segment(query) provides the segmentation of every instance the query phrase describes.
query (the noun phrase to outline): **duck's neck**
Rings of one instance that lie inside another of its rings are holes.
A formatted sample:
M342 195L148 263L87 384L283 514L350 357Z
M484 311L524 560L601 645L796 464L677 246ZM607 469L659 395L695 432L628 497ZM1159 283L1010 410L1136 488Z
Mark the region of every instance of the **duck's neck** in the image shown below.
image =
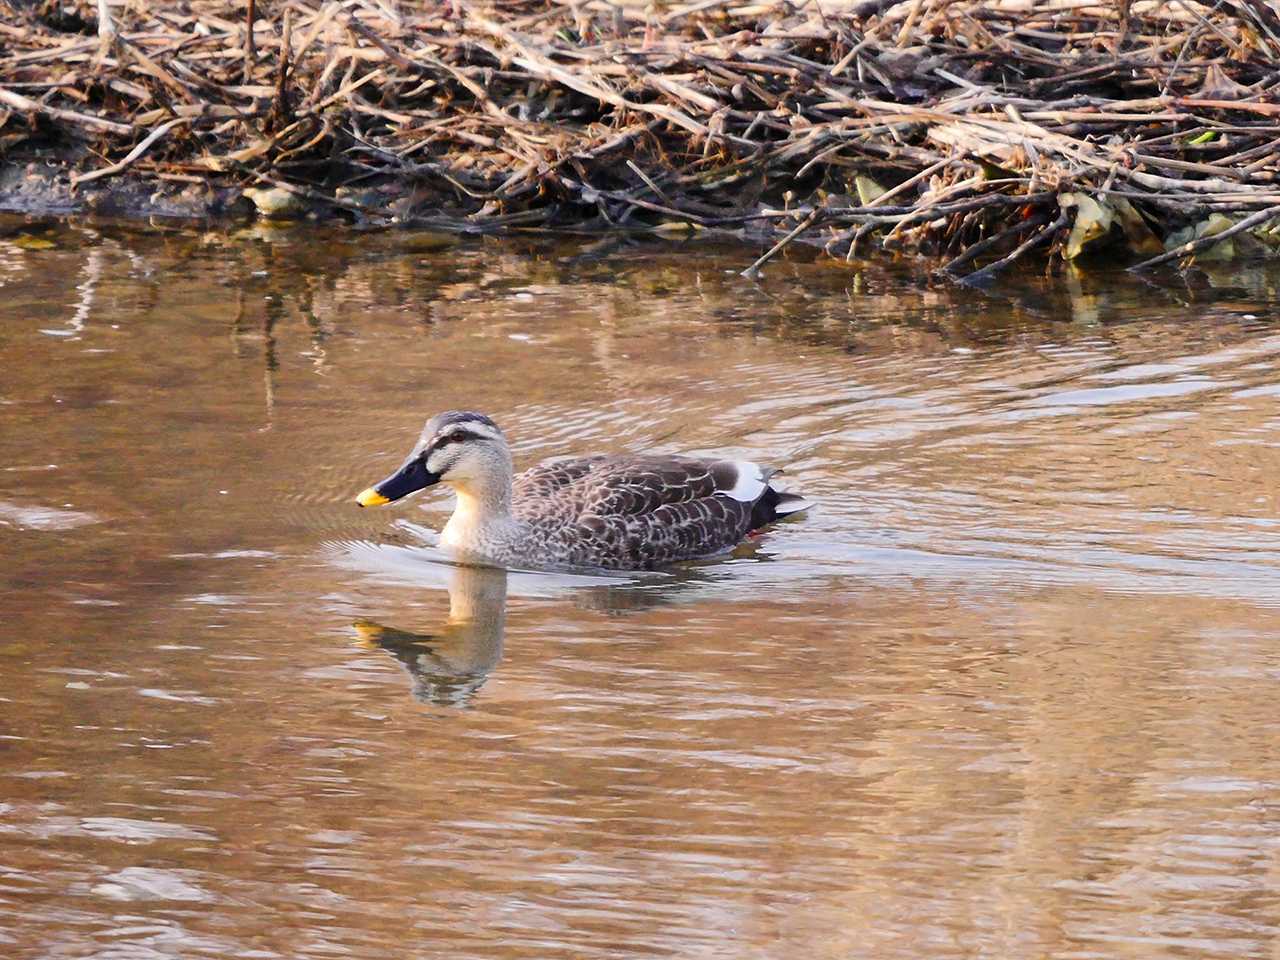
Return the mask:
M457 499L454 511L442 533L442 541L447 547L484 554L492 552L493 547L507 540L512 534L515 523L511 513L511 482L508 474L479 480L452 483Z

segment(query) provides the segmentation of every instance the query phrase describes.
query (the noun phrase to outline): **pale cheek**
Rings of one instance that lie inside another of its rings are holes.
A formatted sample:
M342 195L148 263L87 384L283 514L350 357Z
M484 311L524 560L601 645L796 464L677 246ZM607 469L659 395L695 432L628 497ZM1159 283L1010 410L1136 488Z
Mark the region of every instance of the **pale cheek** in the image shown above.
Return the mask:
M448 456L437 452L427 459L427 468L431 473L438 474L443 474L448 468Z

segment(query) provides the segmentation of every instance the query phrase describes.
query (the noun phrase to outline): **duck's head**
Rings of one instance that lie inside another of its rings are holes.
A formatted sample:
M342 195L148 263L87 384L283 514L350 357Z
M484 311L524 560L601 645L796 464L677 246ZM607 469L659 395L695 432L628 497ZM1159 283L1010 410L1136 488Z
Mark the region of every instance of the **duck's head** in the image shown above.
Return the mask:
M493 420L483 414L467 411L450 411L435 416L427 422L419 440L406 460L395 473L361 493L356 502L363 507L389 503L421 489L443 482L463 489L493 483L511 483L511 458L505 437Z

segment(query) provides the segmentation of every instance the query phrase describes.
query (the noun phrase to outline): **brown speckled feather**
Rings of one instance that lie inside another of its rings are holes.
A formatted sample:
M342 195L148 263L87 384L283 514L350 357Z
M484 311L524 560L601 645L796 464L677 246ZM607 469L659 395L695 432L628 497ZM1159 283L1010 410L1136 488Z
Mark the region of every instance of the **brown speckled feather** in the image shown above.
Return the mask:
M665 456L596 457L555 462L532 469L514 480L512 510L548 554L570 565L615 568L653 567L681 560L714 555L731 549L751 530L755 500L744 502L727 495L739 481L739 462ZM769 488L760 483L761 496Z

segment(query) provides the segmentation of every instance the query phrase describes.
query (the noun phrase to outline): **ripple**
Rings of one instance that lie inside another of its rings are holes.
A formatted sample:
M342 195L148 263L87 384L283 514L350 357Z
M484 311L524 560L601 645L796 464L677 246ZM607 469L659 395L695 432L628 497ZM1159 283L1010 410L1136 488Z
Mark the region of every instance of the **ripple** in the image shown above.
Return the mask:
M91 893L96 896L118 901L153 901L158 900L209 903L218 902L217 898L201 888L194 882L200 876L193 870L173 870L145 867L128 867L106 877L92 886Z
M176 553L168 555L174 559L276 559L281 555L270 550L247 549L230 549L207 553L198 552Z
M6 822L0 822L0 833L18 833L38 839L61 837L88 837L128 844L148 844L168 840L211 842L217 837L209 831L177 823L117 817L91 816L79 818L49 813L38 809L12 809L5 812ZM21 815L26 822L14 822Z
M472 569L461 565L446 552L432 547L381 543L363 540L330 541L322 545L321 557L336 567L359 574L367 581L406 587L417 587L448 591L460 571ZM586 588L669 581L669 574L651 572L583 574L555 571L530 571L509 568L506 572L509 595L532 598L562 596Z
M97 223L59 246L68 270L6 272L9 305L31 319L1 339L0 432L0 469L0 762L0 935L6 955L115 957L467 957L928 958L1144 955L1263 956L1275 943L1274 890L1280 543L1276 325L1237 319L1276 297L1276 265L1174 288L1127 282L1101 264L1062 279L1009 271L999 297L922 283L917 265L777 263L764 285L741 280L742 248L476 241L439 255L398 252L404 235L299 227L283 242ZM350 498L399 462L428 415L451 406L485 409L503 423L522 467L552 455L633 450L724 452L787 467L786 483L820 502L805 519L778 525L735 557L640 578L497 571L452 566L432 530L450 504L444 489L389 511L360 511ZM35 332L66 324L65 280L88 245L99 251L102 296L81 334L86 354ZM13 511L63 508L96 523L39 537Z
M0 524L6 524L22 529L48 531L69 530L84 526L101 523L101 519L90 513L68 509L43 506L25 506L9 502L0 502Z
M218 699L205 696L189 690L167 690L155 688L141 688L136 692L141 696L153 699L164 700L210 706L218 704Z

